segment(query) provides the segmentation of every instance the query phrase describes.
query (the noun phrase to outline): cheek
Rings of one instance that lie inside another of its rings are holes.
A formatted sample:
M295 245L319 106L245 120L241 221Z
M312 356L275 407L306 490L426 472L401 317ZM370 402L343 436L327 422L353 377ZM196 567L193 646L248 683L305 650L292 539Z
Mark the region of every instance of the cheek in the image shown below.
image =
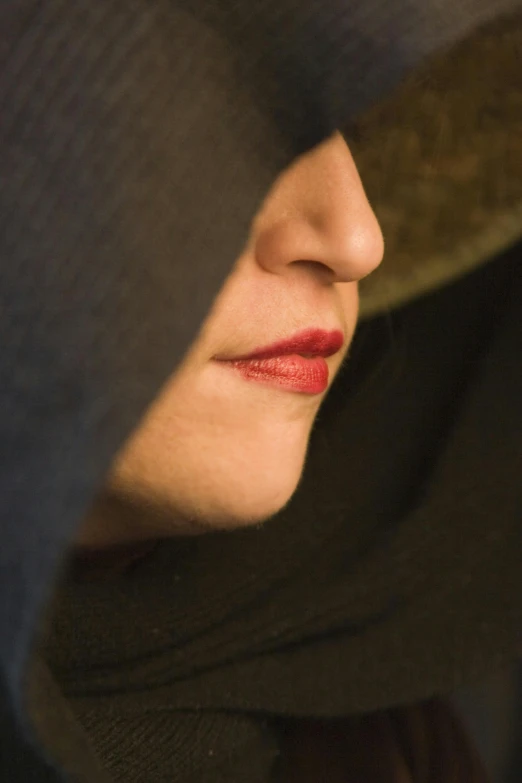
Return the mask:
M301 474L313 417L310 411L301 411L300 416L290 415L275 405L253 406L251 399L228 399L210 390L203 370L198 373L189 373L181 384L174 384L163 393L115 460L109 479L111 490L141 503L151 504L175 516L202 521L212 526L228 528L261 522L282 508L294 492Z
M218 386L212 365L198 361L188 363L168 383L114 462L109 479L112 490L145 502L157 504L171 513L188 518L204 520L217 527L232 527L259 521L277 512L293 495L302 473L310 432L320 403L288 395L270 393L255 385L241 384L231 378L230 385ZM358 306L357 283L336 284L338 316L343 320L347 340L345 350L336 367L336 373L351 341L356 326Z

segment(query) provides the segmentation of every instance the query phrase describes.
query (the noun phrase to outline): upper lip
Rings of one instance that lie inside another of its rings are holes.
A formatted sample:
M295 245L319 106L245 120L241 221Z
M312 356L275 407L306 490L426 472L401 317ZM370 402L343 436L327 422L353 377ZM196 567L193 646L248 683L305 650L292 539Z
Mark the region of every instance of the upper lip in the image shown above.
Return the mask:
M255 360L266 359L278 356L294 354L328 357L338 352L342 346L344 341L343 331L337 330L328 331L317 328L303 330L291 337L257 349L250 353L238 356L216 356L215 358L222 361Z

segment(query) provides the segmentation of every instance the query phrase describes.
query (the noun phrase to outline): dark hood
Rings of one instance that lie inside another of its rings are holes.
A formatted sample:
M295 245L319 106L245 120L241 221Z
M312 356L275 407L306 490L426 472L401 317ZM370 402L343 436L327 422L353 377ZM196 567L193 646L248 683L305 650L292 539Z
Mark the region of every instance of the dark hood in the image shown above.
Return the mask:
M119 2L52 0L3 4L0 13L1 40L0 113L0 311L2 342L0 408L2 546L0 550L0 666L3 737L14 739L20 726L31 731L23 691L40 620L73 537L114 458L190 345L245 241L251 221L275 178L291 161L355 119L391 94L411 70L495 18L522 9L521 0L385 0L256 3L167 1ZM39 703L31 714L41 736L63 708L47 713ZM48 693L54 687L41 672L33 692ZM237 682L253 680L248 671L237 671ZM367 699L366 709L378 704L375 694ZM86 780L100 779L83 770Z

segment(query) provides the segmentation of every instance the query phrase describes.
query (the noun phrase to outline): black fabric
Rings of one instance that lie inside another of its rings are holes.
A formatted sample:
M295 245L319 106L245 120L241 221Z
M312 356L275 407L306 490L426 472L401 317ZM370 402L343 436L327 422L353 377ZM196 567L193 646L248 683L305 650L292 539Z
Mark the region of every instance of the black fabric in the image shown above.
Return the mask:
M44 648L53 673L116 780L139 780L147 769L160 780L211 780L230 756L235 762L226 771L229 781L268 779L278 749L274 735L251 722L278 716L339 716L419 701L474 680L509 661L522 635L520 558L521 456L519 429L509 432L522 390L522 373L502 363L516 354L510 326L522 308L522 244L456 284L389 315L362 324L353 343L351 357L324 404L311 443L304 481L288 507L260 528L163 542L122 578L93 582L82 579L71 565L56 596ZM476 395L482 386L502 380L508 398ZM479 410L487 399L492 411ZM455 485L443 477L450 470Z
M287 164L388 92L411 67L495 15L521 8L519 0L375 0L193 4L168 0L19 1L0 4L0 333L0 484L2 540L0 551L0 772L11 781L100 780L95 759L82 763L88 742L59 699L43 665L29 669L41 620L74 533L117 452L184 354L245 241L250 222L273 180ZM509 298L478 365L472 389L458 389L463 408L454 434L448 412L448 441L440 455L428 394L418 416L432 439L420 464L399 429L389 435L396 448L393 469L411 469L410 497L396 495L387 458L362 473L364 460L350 461L350 470L368 480L369 495L348 499L359 521L335 551L315 549L327 531L316 523L296 547L303 520L329 519L330 531L346 530L346 477L339 456L349 443L337 389L314 434L312 454L293 510L265 528L281 553L263 573L267 603L252 612L255 589L247 589L257 559L256 530L229 536L226 552L236 564L234 590L246 586L237 628L217 660L207 645L198 646L198 609L178 610L188 647L167 662L184 676L189 653L191 678L177 680L176 708L246 711L284 708L320 714L372 708L450 684L513 652L517 611L512 561L519 550L513 522L520 514L518 439L520 384L520 311ZM378 419L361 399L363 418L349 422L368 445L381 443ZM197 567L223 549L224 539L211 537L203 546ZM263 684L285 670L277 705ZM351 583L342 601L333 580L343 574L350 561ZM302 593L298 573L312 557L316 571ZM338 466L319 489L315 476L323 461ZM461 589L458 601L441 575L454 569ZM493 486L486 481L492 459L506 467ZM216 622L226 620L231 607L225 586ZM368 570L356 565L370 545L378 550ZM397 614L416 628L407 641L398 631ZM417 497L417 504L399 531L391 525ZM268 598L281 588L281 602L273 612ZM396 661L397 677L384 676L388 660ZM445 641L449 643L434 665L432 650ZM377 521L387 528L387 536L374 538ZM301 608L283 613L298 593ZM315 689L301 690L314 671ZM248 743L261 730L244 728ZM387 642L375 655L377 635ZM155 675L167 686L161 664ZM429 489L422 481L433 466ZM51 760L66 771L54 774Z

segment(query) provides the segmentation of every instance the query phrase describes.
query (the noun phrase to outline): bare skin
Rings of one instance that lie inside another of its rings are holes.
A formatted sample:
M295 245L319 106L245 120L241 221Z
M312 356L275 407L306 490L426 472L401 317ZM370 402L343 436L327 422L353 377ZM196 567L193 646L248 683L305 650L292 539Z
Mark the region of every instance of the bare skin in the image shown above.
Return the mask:
M113 463L112 468L77 537L77 547L92 550L177 535L195 535L218 529L230 529L259 523L282 509L294 493L302 474L311 429L319 409L345 357L355 329L358 311L358 282L380 264L384 250L383 235L366 196L353 159L343 137L338 132L281 172L252 223L247 243L219 293L195 341ZM329 359L329 388L322 394L301 394L246 381L234 372L224 372L211 358L217 354L238 355L310 327L341 330L345 339L341 350Z

